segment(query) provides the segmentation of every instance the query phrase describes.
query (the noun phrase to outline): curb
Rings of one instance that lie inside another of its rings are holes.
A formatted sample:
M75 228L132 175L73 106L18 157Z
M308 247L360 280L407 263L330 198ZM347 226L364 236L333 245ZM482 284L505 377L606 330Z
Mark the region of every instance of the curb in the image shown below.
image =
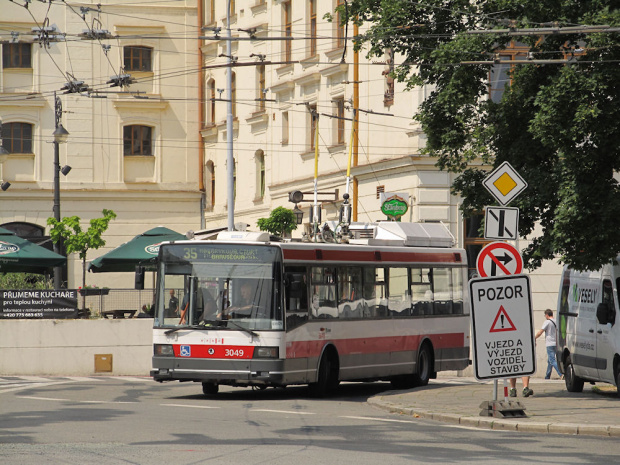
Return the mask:
M532 433L541 433L615 437L620 437L620 426L610 426L593 424L583 425L568 423L550 423L531 421L514 421L484 417L475 417L456 414L442 413L405 407L391 402L385 401L379 396L368 399L367 404L392 413L403 415L470 427L503 431L512 431Z

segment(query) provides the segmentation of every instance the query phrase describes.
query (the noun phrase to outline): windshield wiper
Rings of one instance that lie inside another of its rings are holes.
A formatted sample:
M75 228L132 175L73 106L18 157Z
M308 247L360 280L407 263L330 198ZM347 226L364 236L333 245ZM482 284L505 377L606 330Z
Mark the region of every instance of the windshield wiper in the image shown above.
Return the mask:
M193 325L179 326L175 328L170 329L164 332L165 335L167 335L175 332L179 330L190 329L194 330L211 329L211 327L208 327L203 324L199 324L197 325Z
M226 320L228 324L231 324L237 328L255 337L258 337L259 335L253 331L240 325L235 322L230 320Z

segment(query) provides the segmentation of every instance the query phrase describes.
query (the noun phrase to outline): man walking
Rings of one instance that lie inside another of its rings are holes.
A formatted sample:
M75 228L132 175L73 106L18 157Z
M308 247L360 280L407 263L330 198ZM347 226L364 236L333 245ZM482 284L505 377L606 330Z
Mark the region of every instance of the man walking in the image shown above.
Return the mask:
M561 378L563 378L559 369L556 358L556 323L553 317L553 311L549 309L544 311L545 321L542 326L542 328L536 333L535 337L536 339L544 333L545 333L545 341L548 359L548 364L545 379L550 379L553 367Z

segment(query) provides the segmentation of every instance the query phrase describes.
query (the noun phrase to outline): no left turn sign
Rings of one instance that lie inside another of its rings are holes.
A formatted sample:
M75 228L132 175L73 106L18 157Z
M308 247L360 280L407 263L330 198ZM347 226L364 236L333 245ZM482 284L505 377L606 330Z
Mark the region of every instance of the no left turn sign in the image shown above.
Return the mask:
M484 247L479 254L477 260L477 269L479 276L484 278L489 277L516 275L522 273L523 265L522 257L516 248L509 244L504 242L493 242Z

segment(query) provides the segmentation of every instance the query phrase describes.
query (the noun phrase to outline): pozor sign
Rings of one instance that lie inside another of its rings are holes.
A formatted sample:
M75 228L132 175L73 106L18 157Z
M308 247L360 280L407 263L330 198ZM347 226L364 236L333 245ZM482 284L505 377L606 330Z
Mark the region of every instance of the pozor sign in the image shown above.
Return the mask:
M529 277L524 275L496 278L480 278L469 280L470 290L475 377L480 380L525 376L534 374L536 362L530 284Z

